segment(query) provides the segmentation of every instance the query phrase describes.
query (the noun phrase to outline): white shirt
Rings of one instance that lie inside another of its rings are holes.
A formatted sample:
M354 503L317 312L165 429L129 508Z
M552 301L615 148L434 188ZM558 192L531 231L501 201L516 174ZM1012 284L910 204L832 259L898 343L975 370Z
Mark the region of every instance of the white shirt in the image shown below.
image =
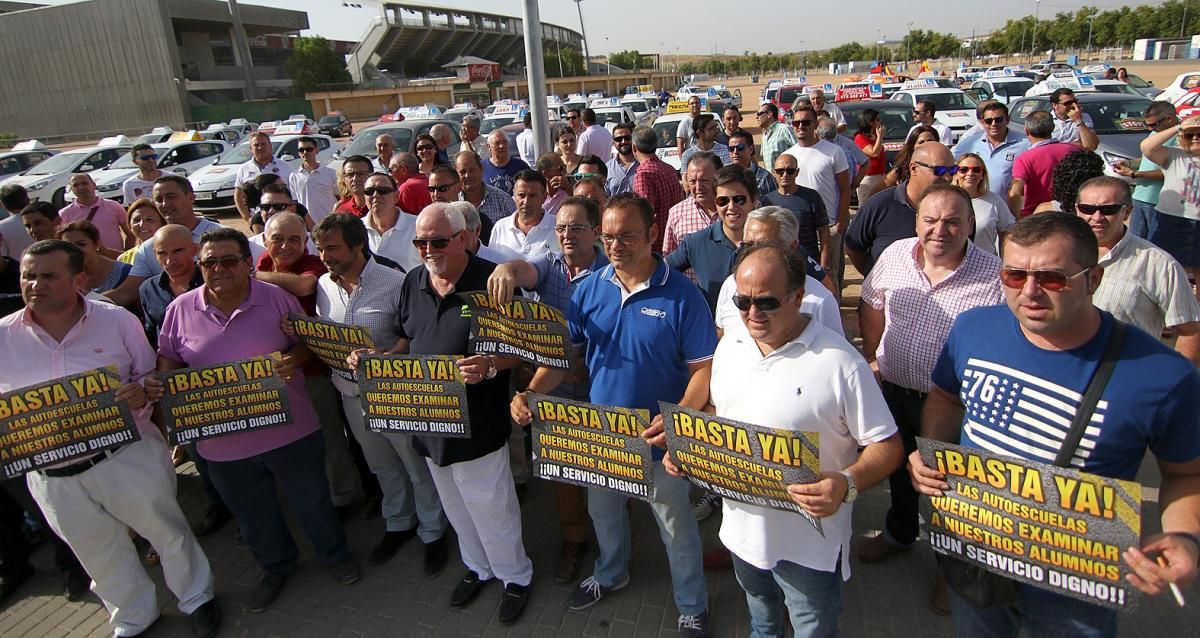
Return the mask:
M534 136L532 129L525 129L517 135L515 140L518 152L519 158L531 167L536 163L536 153Z
M387 165L383 164L381 158L377 156L372 161L372 171L377 172L390 173L389 167ZM390 163L391 159L390 157L388 161Z
M896 426L869 366L854 348L815 320L795 339L764 358L754 340L742 332L726 333L714 353L710 391L717 415L757 425L796 431L814 431L820 433L820 470L841 471L858 459L858 447L882 441L896 433ZM824 537L796 513L769 509L724 499L720 539L731 552L757 568L770 569L783 560L828 573L835 570L840 553L842 579L849 580L852 504L843 503L835 514L821 519Z
M825 140L820 140L812 146L806 147L796 144L784 152L797 160L798 173L796 179L797 184L817 190L822 199L831 222L836 223L839 209L840 197L837 183L836 174L847 171L849 166L845 154L838 146Z
M1051 136L1052 139L1062 142L1071 143L1078 143L1080 140L1079 128L1075 121L1069 118L1065 120L1060 119L1054 115L1054 129ZM1090 129L1094 129L1093 121L1090 115L1085 112L1082 116L1082 121L1085 126Z
M1004 198L993 192L989 192L972 200L975 219L975 235L974 242L976 246L998 257L999 233L1005 231L1015 223L1015 219Z
M259 174L266 173L273 173L278 175L286 182L292 171L291 167L286 163L277 158L273 157L267 165L261 166L252 158L238 167L235 179L235 186L239 186L246 183L254 180Z
M844 338L844 330L841 319L839 306L831 292L819 281L808 275L804 285L804 295L801 301L801 313L810 315L818 322ZM726 332L745 328L739 312L733 304L732 299L736 291L735 276L731 274L725 280L719 292L714 314L716 326Z
M520 255L524 260L532 260L556 249L558 244L556 235L554 231L555 216L550 214L544 214L540 222L527 233L521 231L516 225L517 213L501 219L494 224L489 243L491 247L508 249Z
M397 217L395 225L385 232L381 233L373 226L373 220L370 213L363 220L366 226L369 246L372 252L387 258L399 264L406 272L410 272L422 263L420 255L412 242L415 237L416 216L407 214L397 209Z
M610 159L613 153L613 137L606 127L600 124L593 124L585 129L578 138L576 151L580 156L595 155L606 162Z
M480 243L475 253L477 257L491 262L496 264L500 264L516 260L522 259L522 256L506 248L498 246L491 246Z
M0 253L13 259L19 261L28 247L34 242L23 225L19 211L0 221Z
M954 147L952 130L948 126L936 120L929 126L939 133L939 141L948 148ZM921 124L915 124L905 137L906 141L911 138L917 128L924 126Z
M315 169L310 170L302 165L288 177L289 189L293 197L306 207L314 224L318 223L332 212L338 202L337 173L332 168L320 165Z
M1164 250L1126 230L1123 236L1107 254L1101 255L1098 264L1105 269L1100 284L1093 296L1093 304L1098 308L1109 311L1115 318L1133 324L1158 339L1164 327L1200 321L1200 308L1183 267Z
M133 176L125 180L122 184L122 202L126 208L137 199L142 198L150 199L152 196L152 191L154 180L142 180L136 172ZM164 172L163 175L168 174Z
M846 126L846 123L844 115L838 106L834 102L827 101L824 109L828 114L830 118L834 120L838 127Z
M693 134L692 125L693 119L690 115L686 115L679 123L677 127L676 137L685 140L685 147L690 143Z

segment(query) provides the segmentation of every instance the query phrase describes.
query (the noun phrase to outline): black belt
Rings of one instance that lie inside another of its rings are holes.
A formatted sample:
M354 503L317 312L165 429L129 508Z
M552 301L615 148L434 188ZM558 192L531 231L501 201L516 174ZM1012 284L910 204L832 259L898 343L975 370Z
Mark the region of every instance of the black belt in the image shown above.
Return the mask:
M884 384L891 390L899 394L912 398L923 400L927 397L928 393L919 391L901 386L885 381Z
M69 477L78 475L88 470L106 460L116 454L123 446L109 450L106 450L84 460L63 467L41 470L44 475L51 477Z

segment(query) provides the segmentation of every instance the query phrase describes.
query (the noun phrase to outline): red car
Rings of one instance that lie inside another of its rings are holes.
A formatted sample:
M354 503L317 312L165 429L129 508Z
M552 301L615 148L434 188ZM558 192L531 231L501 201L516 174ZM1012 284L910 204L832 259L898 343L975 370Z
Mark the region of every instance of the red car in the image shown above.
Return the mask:
M780 122L789 123L792 113L792 106L798 97L804 94L806 84L800 83L793 83L781 85L776 92L772 101L779 109Z

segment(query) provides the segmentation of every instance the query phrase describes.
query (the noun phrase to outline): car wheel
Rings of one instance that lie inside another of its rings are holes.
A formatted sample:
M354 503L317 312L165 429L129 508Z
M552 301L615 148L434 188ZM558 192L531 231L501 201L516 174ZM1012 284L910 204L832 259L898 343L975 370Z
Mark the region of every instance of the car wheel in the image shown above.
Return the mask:
M65 195L66 187L61 188L52 195L51 200L52 204L56 207L60 209L65 206Z

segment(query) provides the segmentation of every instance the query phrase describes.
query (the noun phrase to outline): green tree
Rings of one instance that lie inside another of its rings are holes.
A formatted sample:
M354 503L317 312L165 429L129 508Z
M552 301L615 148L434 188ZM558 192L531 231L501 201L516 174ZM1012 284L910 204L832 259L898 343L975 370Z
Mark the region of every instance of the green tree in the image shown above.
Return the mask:
M300 37L295 40L293 50L286 63L285 68L293 83L293 91L300 96L307 92L317 90L326 85L350 83L352 78L346 67L344 58L336 53L325 38L318 36Z
M868 49L862 45L856 42L851 42L830 49L827 54L827 59L834 62L845 62L855 60L862 60L871 58L875 55L873 49Z
M610 54L609 59L609 63L617 67L628 70L637 71L642 68L642 54L636 50L627 50Z

